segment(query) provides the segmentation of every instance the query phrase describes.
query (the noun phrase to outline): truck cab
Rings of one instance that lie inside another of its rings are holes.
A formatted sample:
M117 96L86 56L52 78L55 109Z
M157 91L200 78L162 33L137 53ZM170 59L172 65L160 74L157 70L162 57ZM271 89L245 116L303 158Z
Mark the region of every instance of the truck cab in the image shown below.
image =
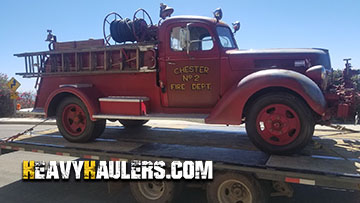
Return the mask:
M308 72L318 74L318 78L313 77L313 81L320 87L325 90L327 81L331 72L331 68L328 51L320 49L281 49L259 50L239 50L230 28L224 23L213 18L189 16L180 16L167 19L161 26L159 30L159 38L163 43L159 47L159 56L161 62L160 67L160 79L166 86L165 96L162 101L163 107L190 107L201 108L214 107L227 92L236 87L243 78L255 72L272 69L282 69L294 71L303 74L311 67L319 65L316 69ZM324 102L321 106L314 107L320 115L324 109ZM239 124L239 119L238 122L231 121L223 124ZM314 100L321 100L321 98L314 98Z

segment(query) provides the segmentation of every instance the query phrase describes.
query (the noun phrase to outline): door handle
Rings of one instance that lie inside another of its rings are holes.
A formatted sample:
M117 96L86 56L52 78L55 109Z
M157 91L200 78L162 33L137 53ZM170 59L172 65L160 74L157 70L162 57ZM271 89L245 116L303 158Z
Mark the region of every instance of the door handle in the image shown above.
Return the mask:
M171 61L167 62L169 65L176 65L176 63Z

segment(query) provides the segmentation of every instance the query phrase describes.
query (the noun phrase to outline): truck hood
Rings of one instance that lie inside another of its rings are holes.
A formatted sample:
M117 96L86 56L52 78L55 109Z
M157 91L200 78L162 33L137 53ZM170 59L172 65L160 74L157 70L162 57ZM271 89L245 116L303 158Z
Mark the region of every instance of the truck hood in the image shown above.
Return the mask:
M262 49L256 50L252 49L246 50L228 50L227 53L230 54L308 54L306 53L315 54L313 53L321 54L328 51L329 50L317 48L291 48L287 49L283 48L277 48L275 49Z
M328 50L324 49L312 48L304 48L302 49L273 49L251 50L227 50L226 53L228 55L230 64L233 70L242 69L270 69L274 68L287 69L295 70L295 71L303 73L310 67L317 65L322 65L326 68L330 69L331 67L329 55Z

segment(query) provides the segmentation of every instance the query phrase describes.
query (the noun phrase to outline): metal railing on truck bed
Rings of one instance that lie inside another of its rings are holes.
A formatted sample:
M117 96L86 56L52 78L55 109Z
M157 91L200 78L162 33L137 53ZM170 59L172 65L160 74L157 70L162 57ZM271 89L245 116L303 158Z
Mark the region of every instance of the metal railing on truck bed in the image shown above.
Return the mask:
M24 57L25 61L25 72L16 74L27 78L58 74L72 74L76 73L97 72L138 72L155 71L156 65L156 52L157 42L147 42L127 44L107 46L103 46L103 40L88 40L84 41L64 42L54 44L54 50L49 51L33 52L14 54L14 56L20 57Z

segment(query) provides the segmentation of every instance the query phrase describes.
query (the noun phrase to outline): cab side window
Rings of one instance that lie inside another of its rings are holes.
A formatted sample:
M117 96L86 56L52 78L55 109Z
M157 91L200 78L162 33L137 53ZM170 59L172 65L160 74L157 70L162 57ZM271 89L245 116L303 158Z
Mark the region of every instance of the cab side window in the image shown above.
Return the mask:
M210 34L206 28L202 27L190 27L190 40L191 42L190 47L190 51L200 51L211 50L213 47L213 43L212 38Z
M189 51L202 51L211 50L214 46L212 37L206 28L198 26L192 26L189 28L190 34L190 40ZM180 27L174 27L171 32L170 41L170 45L172 50L175 51L186 51L186 45L181 43L183 41L181 38L186 36L184 32L184 29Z

